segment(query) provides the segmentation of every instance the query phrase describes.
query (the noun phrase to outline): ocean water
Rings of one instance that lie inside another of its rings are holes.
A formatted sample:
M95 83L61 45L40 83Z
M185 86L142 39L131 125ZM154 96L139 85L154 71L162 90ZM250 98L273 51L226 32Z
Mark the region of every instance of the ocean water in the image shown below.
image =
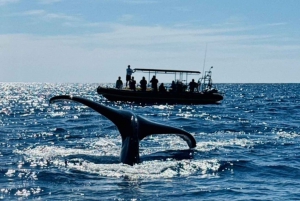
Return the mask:
M225 93L225 98L221 104L209 105L161 105L141 107L137 105L110 103L96 93L97 84L60 84L38 83L0 83L0 199L5 200L229 200L300 200L300 84L217 84L218 89ZM198 144L193 153L182 139L172 135L153 135L142 140L140 146L141 163L133 166L121 164L119 158L121 140L118 130L114 124L93 110L79 103L64 101L49 105L49 99L53 96L67 94L83 97L116 108L132 111L153 121L181 128L193 134Z

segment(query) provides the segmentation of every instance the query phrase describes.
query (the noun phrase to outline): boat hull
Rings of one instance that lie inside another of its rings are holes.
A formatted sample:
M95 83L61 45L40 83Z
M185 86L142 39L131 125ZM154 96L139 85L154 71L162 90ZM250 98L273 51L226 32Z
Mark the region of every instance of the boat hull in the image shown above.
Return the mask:
M99 86L97 89L98 94L100 94L108 100L113 101L132 102L140 104L209 104L218 103L223 100L223 96L219 93L206 92L196 93L184 92L180 93L178 92L167 92L163 93L151 91L141 92L143 91L134 91L125 89L121 90L113 88L107 88Z

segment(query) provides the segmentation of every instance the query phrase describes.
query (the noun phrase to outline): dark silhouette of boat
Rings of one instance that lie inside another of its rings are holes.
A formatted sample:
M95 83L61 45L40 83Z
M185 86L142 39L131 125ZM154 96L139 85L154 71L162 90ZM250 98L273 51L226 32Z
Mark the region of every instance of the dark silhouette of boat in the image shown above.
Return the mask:
M204 75L198 80L196 89L194 92L190 92L187 81L189 75L196 75L201 73L198 71L178 70L156 69L146 69L138 68L134 69L134 72L141 72L150 74L148 80L150 80L150 75L163 74L174 74L177 86L176 89L171 88L171 86L166 86L167 90L164 92L158 91L154 91L148 87L146 91L142 91L138 86L135 91L127 88L121 89L114 88L110 87L100 86L97 88L97 92L110 101L114 101L131 102L139 104L211 104L218 103L223 99L223 95L215 88L213 86L211 77L212 73L211 71L212 66L209 71L206 71ZM179 79L176 79L178 75L179 75ZM182 79L186 76L185 80Z

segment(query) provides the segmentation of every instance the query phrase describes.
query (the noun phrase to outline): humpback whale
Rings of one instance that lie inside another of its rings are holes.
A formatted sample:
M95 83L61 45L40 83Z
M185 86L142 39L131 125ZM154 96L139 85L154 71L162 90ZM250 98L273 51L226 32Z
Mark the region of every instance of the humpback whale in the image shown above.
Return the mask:
M55 96L50 99L50 104L60 100L70 100L81 103L93 109L114 123L117 127L121 135L122 143L121 151L120 156L120 161L125 164L132 165L140 162L139 149L139 142L146 137L153 134L173 134L177 135L187 142L190 149L196 147L196 141L194 137L189 133L181 129L153 122L133 113L132 111L125 110L121 110L110 107L104 105L84 98L74 96L64 95L59 96Z

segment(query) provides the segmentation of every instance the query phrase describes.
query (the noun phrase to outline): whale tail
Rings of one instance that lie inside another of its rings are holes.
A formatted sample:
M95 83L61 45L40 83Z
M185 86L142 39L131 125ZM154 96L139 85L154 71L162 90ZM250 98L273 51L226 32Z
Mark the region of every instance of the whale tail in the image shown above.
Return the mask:
M74 96L64 95L60 96L55 96L50 99L50 103L52 103L61 100L70 100L78 102L83 104L93 109L107 118L113 122L117 127L121 135L122 139L121 157L121 162L127 164L132 165L139 162L139 141L146 137L150 135L157 134L173 134L177 135L187 142L190 149L196 147L196 141L194 137L189 133L181 129L165 125L150 121L138 115L135 115L132 111L120 110L109 107L84 98Z

